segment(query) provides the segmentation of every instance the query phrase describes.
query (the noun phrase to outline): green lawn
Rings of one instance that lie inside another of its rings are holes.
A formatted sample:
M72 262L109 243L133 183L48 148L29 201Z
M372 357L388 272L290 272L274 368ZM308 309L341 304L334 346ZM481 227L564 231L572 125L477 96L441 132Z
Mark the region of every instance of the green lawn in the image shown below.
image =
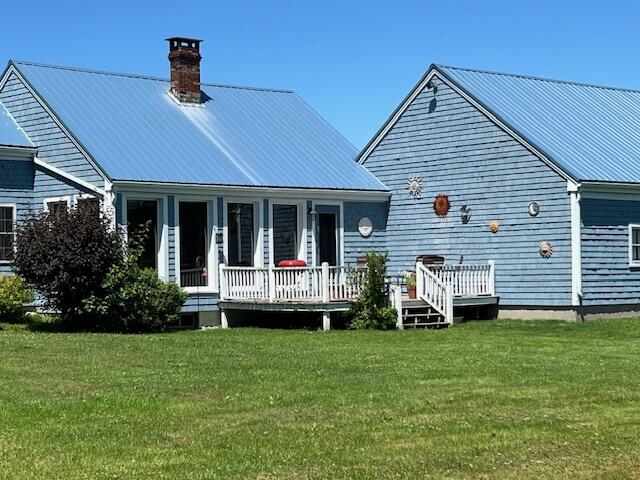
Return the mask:
M0 333L0 478L110 479L255 478L263 479L418 478L640 478L640 319L574 324L547 322L474 322L444 330L393 332L317 332L256 329L140 335L33 333L22 328L6 326Z

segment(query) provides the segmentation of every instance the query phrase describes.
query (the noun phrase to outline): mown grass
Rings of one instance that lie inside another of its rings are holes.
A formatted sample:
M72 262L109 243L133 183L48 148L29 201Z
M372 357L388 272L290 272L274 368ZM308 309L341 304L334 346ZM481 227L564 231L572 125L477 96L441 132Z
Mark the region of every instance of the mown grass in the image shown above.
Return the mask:
M256 329L140 335L37 333L10 325L0 332L0 478L129 479L145 478L162 479L245 478L274 479L465 478L640 478L640 319L574 324L547 322L473 322L446 330L393 332L317 332Z

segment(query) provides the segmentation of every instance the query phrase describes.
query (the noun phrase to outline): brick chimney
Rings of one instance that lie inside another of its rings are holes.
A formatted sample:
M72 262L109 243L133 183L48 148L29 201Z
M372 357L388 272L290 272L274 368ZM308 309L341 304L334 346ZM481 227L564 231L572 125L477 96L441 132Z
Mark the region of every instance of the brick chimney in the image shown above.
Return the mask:
M186 103L197 104L201 104L200 77L200 46L201 40L181 37L173 37L166 39L169 43L169 52L168 57L170 65L171 93L181 102Z

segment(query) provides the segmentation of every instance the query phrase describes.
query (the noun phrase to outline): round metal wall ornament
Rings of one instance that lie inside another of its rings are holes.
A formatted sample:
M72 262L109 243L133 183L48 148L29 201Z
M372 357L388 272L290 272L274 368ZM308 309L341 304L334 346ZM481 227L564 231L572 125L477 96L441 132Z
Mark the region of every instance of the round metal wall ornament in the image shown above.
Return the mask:
M368 237L372 234L373 230L373 225L371 219L368 217L363 217L359 220L358 225L358 231L362 237Z
M409 196L417 199L421 198L422 186L423 185L421 177L413 176L408 181Z
M499 231L500 225L498 221L496 220L492 220L489 225L489 230L490 228L491 233L496 233Z
M530 216L537 216L540 210L540 207L538 203L536 202L531 202L528 207L528 211Z
M442 217L447 216L451 207L451 204L449 200L447 195L440 194L436 196L433 204L433 209L437 216Z
M553 253L553 248L550 242L546 241L542 241L539 246L539 252L542 257L547 259L551 257Z

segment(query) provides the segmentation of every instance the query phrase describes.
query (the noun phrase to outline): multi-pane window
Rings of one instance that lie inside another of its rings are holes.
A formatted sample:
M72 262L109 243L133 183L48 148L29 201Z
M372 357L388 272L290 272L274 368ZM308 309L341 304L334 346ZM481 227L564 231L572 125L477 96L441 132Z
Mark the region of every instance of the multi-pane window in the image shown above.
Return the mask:
M98 198L92 197L81 197L77 199L77 208L88 208L93 210L96 214L100 214L100 202Z
M8 262L13 261L15 236L15 230L14 226L15 222L15 206L0 206L0 262Z
M50 214L55 215L63 211L67 211L68 207L68 199L62 199L60 200L56 200L46 201L46 205L47 209Z
M629 260L631 265L640 266L640 224L630 224L629 227Z

